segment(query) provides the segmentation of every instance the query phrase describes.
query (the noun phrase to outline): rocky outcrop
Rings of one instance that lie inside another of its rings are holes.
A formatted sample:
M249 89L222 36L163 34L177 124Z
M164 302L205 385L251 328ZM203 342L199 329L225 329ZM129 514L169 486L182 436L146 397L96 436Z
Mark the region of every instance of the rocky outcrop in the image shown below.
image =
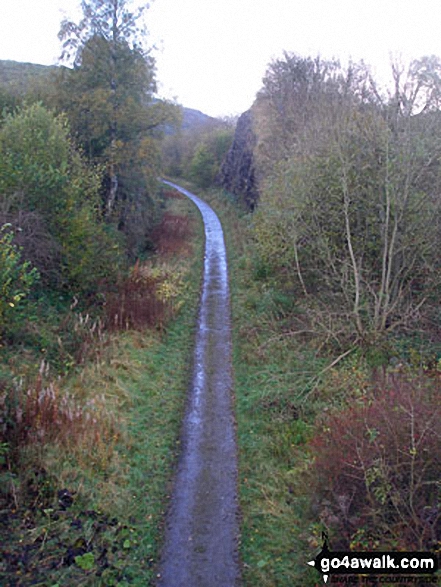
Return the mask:
M242 201L247 209L252 211L258 203L258 189L254 155L254 150L257 142L255 133L253 129L253 115L252 108L240 116L237 123L234 140L222 166L218 178L219 182L225 189L234 194Z

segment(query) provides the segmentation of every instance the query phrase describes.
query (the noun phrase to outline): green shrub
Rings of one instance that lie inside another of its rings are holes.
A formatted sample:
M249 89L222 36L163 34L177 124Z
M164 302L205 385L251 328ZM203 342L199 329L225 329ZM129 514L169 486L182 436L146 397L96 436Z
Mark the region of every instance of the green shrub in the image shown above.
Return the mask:
M100 194L102 174L100 170L87 165L85 160L75 148L69 134L69 128L64 115L56 116L39 103L20 110L14 115L8 115L0 132L0 198L6 220L22 231L23 255L28 260L36 257L34 251L43 249L35 263L45 282L51 287L67 286L76 292L89 295L95 293L102 279L116 279L116 271L122 260L120 238L108 231L102 219Z
M208 188L213 183L218 167L217 168L215 157L207 145L201 144L196 150L190 164L190 177L199 187Z
M39 277L37 270L27 261L22 260L20 251L13 243L13 235L8 225L3 225L0 229L0 335L7 333L8 329L15 323L18 317L24 319L24 302Z

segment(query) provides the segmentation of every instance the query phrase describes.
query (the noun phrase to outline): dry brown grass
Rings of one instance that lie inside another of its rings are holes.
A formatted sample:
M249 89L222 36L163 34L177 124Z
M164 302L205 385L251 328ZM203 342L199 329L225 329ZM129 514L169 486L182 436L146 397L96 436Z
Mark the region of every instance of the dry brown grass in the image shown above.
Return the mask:
M175 255L178 251L180 255L190 255L192 251L192 247L189 238L192 231L191 220L186 216L166 212L163 217L160 224L156 226L152 233L152 239L155 244L157 252L162 256L168 256Z

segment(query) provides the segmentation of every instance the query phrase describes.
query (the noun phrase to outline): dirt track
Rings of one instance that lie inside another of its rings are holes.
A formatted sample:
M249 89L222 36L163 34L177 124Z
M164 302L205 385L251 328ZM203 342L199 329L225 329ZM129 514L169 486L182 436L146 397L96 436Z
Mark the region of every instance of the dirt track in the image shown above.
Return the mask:
M167 519L166 540L160 567L159 587L234 587L240 584L240 576L237 545L239 531L237 493L237 462L234 421L232 407L231 336L227 262L222 227L216 215L208 205L186 190L169 182L165 182L191 199L200 210L204 222L206 239L203 282L195 344L193 374L189 391L187 409L182 428L182 451L176 475L170 510Z

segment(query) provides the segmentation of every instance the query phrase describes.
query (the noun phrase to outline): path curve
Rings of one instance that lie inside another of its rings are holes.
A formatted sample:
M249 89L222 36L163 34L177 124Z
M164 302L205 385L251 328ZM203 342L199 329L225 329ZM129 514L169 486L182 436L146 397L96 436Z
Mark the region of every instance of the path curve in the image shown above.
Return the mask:
M240 576L237 544L239 535L237 485L237 455L232 401L231 332L227 260L222 227L218 218L208 204L178 185L163 181L192 200L200 210L205 225L205 251L203 281L194 353L193 373L182 431L182 451L177 470L171 504L167 519L165 544L160 565L158 585L162 587L234 587L240 584Z

